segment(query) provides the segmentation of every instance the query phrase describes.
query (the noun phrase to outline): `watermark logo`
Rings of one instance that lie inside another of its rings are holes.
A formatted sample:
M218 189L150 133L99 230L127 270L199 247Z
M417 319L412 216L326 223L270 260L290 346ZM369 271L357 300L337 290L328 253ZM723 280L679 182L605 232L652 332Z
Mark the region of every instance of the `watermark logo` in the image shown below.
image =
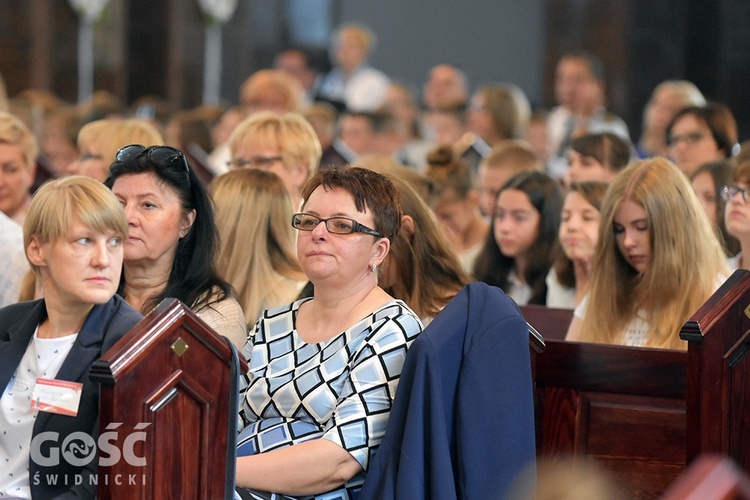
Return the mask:
M85 432L75 432L67 435L61 443L59 433L51 431L43 432L36 435L31 442L30 457L37 464L44 467L53 467L59 465L62 460L75 467L84 467L94 460L98 453L98 466L103 467L113 466L123 459L132 467L143 467L147 464L145 457L137 455L135 451L137 442L145 442L147 434L145 430L151 423L139 423L122 439L122 446L118 446L122 423L115 423L108 424L105 432L100 435L97 440Z

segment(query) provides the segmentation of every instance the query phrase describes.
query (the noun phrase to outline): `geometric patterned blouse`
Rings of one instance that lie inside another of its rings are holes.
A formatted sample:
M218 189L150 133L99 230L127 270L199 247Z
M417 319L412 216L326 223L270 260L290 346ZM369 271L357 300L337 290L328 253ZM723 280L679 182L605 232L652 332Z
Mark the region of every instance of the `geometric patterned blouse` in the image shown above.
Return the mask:
M402 300L391 301L332 339L316 344L306 344L296 332L296 319L299 306L310 298L264 311L242 351L249 363L249 370L241 384L240 416L244 426L238 438L238 456L252 455L317 438L327 439L345 448L365 469L337 490L307 498L324 499L351 499L360 489L370 460L382 439L408 347L423 328L420 321ZM257 498L290 498L258 492Z

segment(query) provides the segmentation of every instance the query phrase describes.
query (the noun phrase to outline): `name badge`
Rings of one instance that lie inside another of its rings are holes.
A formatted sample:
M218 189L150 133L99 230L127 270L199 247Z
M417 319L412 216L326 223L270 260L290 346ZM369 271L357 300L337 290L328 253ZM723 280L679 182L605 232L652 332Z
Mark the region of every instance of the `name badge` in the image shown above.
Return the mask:
M71 416L76 416L78 411L82 390L83 384L75 382L60 380L41 378L37 378L32 395L30 408L52 413L56 413Z

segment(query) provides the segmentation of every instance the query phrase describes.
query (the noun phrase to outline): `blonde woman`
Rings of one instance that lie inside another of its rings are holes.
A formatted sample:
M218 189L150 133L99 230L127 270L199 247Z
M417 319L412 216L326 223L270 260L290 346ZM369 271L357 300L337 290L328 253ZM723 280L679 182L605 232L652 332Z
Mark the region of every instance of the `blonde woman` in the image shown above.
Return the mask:
M725 254L713 228L687 178L674 164L662 157L633 163L616 177L606 194L602 204L598 245L594 257L590 292L577 308L566 338L570 340L677 349L686 349L686 344L680 340L678 333L683 324L709 297L728 274Z
M31 197L30 192L34 182L36 170L36 161L39 150L38 142L31 130L17 117L9 113L0 111L0 166L0 210L19 224L23 224Z
M145 146L164 145L163 136L155 126L142 120L134 119L102 119L85 124L79 131L77 140L80 156L67 167L66 173L89 176L103 182L107 179L110 164L115 160L115 155L121 147L131 144L141 144Z
M308 121L301 115L294 113L279 115L272 112L260 112L254 114L239 124L232 133L229 139L231 158L227 163L231 170L246 168L266 170L277 174L283 181L289 192L294 208L299 208L302 203L301 190L306 181L313 176L319 165L322 153L320 143L314 130Z
M212 182L210 190L216 209L220 243L217 262L217 273L236 290L236 297L243 309L249 327L253 326L262 310L291 302L296 298L307 280L297 261L295 246L295 230L289 223L294 212L290 197L280 177L273 173L255 169L241 169L221 175Z

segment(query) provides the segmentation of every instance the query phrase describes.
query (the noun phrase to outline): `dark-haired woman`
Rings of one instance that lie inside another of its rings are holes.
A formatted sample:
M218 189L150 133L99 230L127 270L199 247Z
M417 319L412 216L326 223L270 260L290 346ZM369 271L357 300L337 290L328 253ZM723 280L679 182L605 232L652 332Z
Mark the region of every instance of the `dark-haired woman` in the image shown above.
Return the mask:
M389 180L377 173L358 167L319 170L304 187L302 212L294 214L291 223L298 230L297 255L301 267L314 286L314 296L263 311L243 351L250 362L239 415L245 425L238 438L237 483L252 499L313 498L356 499L369 463L383 437L408 347L422 330L421 322L405 303L386 293L378 284L381 266L401 226L403 215L399 193Z
M241 349L247 339L247 329L242 309L231 294L231 287L218 277L213 263L218 241L212 206L204 185L189 166L185 156L178 150L164 146L145 147L131 144L118 151L106 182L125 209L129 228L129 235L124 247L124 274L118 292L136 309L146 314L167 297L177 298L193 310L218 333L228 338Z
M520 305L529 304L546 305L547 287L545 280L552 263L552 257L558 234L562 204L562 193L559 184L544 172L524 172L511 178L501 189L496 199L492 221L492 231L486 239L485 245L477 259L474 271L476 279L500 288Z
M738 135L736 121L729 107L720 103L709 103L704 106L693 106L685 108L676 114L666 129L670 157L685 174L689 177L704 163L732 158L737 147Z

